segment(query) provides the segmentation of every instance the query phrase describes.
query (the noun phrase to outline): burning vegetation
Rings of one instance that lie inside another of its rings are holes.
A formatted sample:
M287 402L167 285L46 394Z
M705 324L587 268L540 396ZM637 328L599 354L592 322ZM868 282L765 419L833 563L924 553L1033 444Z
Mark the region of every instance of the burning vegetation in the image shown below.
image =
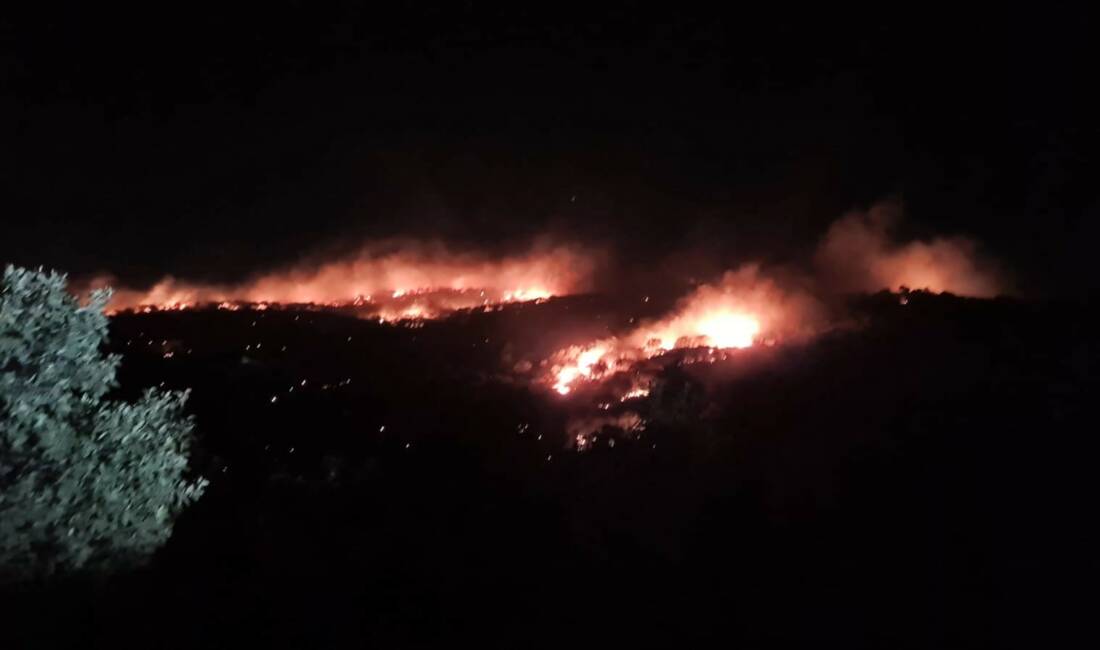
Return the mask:
M591 401L598 413L580 422L621 423L630 404L649 395L656 379L668 366L723 362L744 354L747 349L806 340L845 322L832 298L843 292L918 289L980 297L996 295L1002 287L992 265L978 257L976 244L963 238L940 238L927 242L894 243L889 238L898 210L884 203L840 219L829 228L813 257L812 271L747 263L708 283L697 285L664 313L642 318L629 317L629 325L603 328L596 336L575 333L567 338L554 322L538 324L538 335L558 342L506 355L511 377L579 403ZM115 293L111 310L145 312L210 307L226 310L288 308L299 310L335 309L388 324L422 328L425 322L463 311L500 311L509 303L532 303L593 290L600 260L592 250L577 246L537 246L521 254L494 257L483 253L455 252L440 244L392 243L363 249L354 257L268 273L239 284L197 284L166 278L147 291L123 290ZM623 430L642 430L642 419Z
M766 269L758 264L747 264L726 273L715 282L698 286L663 317L640 323L632 329L606 338L565 346L543 361L539 381L561 395L570 395L586 384L600 383L617 376L627 378L617 383L620 402L647 395L654 376L645 364L657 361L657 365L725 361L736 351L759 345L773 346L780 342L803 341L845 322L826 305L827 296L845 292L902 291L902 305L910 288L971 297L993 297L1004 290L993 264L979 257L976 243L959 236L898 244L888 238L897 220L897 206L881 203L865 213L854 212L831 224L814 257L816 274L810 275L785 269Z
M808 292L796 286L787 286L779 280L764 273L758 265L747 265L737 270L728 272L717 282L699 286L666 316L642 323L621 335L585 344L571 346L555 353L549 361L549 372L542 380L560 394L567 395L585 382L602 380L620 372L630 372L639 376L627 386L620 396L623 400L647 395L647 380L635 370L640 362L661 357L675 350L702 349L709 360L726 359L725 351L748 348L758 343L773 345L778 341L806 337L824 326L823 308Z
M115 311L151 311L187 309L202 306L237 309L245 305L260 309L291 305L299 308L334 307L354 309L360 315L388 321L438 318L462 309L491 308L501 304L542 300L588 289L596 255L576 247L536 247L527 253L497 258L481 254L454 252L439 244L405 243L367 249L348 259L295 267L289 270L268 273L239 284L208 284L185 282L168 276L147 290L122 289L116 292L108 309ZM94 284L105 284L103 278Z

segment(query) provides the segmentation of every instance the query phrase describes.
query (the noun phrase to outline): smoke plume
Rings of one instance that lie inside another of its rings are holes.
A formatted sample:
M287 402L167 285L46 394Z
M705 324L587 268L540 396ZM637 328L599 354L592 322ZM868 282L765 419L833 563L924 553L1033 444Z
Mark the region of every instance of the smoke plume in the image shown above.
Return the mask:
M814 261L820 275L830 288L844 292L861 291L898 290L903 287L975 297L993 297L1004 291L1001 279L995 267L979 255L976 243L963 237L936 238L926 242L918 241L901 244L892 242L890 236L899 219L897 207L889 204L879 204L864 212L852 212L832 224L817 250Z

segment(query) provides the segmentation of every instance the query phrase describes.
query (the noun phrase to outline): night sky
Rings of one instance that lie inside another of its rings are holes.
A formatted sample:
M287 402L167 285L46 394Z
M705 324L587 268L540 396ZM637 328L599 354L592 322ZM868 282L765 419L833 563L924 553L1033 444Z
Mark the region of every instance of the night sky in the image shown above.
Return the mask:
M112 8L86 3L56 3L0 18L0 170L4 185L0 261L60 268L75 274L110 271L127 283L149 282L167 272L202 280L227 280L292 262L308 252L348 250L373 237L434 237L491 250L514 248L540 233L595 242L639 263L701 249L733 264L751 256L781 262L805 254L831 221L847 210L891 198L904 204L908 236L957 233L974 236L1035 294L1052 295L1096 288L1090 261L1100 215L1096 178L1095 23L1048 6L977 14L937 13L920 4L859 14L737 11L719 15L674 4L644 11L625 3L494 8L478 3L442 3L448 9L378 7L373 3L270 2L261 8L150 3Z

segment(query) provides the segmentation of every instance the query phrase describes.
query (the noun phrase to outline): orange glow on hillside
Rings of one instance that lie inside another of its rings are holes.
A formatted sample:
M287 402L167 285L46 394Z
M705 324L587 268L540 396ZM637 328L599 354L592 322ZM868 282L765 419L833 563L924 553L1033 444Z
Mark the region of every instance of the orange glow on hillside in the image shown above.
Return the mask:
M113 312L128 310L147 311L191 308L208 305L224 309L291 304L357 308L362 314L390 321L441 317L460 309L487 307L507 303L536 301L583 291L588 287L594 263L590 252L562 246L537 248L528 253L497 258L471 253L453 253L438 245L409 244L404 248L381 253L366 252L356 257L265 274L240 284L224 285L191 283L167 277L146 291L123 289L116 292L108 308Z

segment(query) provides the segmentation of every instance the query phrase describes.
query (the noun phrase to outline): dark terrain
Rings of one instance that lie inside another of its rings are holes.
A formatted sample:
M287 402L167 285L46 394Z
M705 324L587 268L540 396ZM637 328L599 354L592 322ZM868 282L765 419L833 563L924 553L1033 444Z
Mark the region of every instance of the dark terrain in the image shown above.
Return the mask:
M514 377L509 360L543 356L569 338L585 339L638 314L602 297L577 297L401 328L318 311L201 311L117 316L111 326L112 349L124 355L119 394L130 398L146 386L189 387L197 427L193 466L212 481L206 495L179 519L173 538L147 569L108 581L77 580L42 591L11 595L5 648L48 646L177 648L494 646L511 647L661 646L938 648L955 647L1071 647L1091 608L1086 594L1097 563L1093 536L1095 432L1087 423L1096 320L1080 305L971 300L915 293L904 307L889 293L853 300L858 326L823 335L810 344L747 351L724 363L667 367L654 394L636 407L650 423L640 436L605 437L583 454L566 448L564 426L570 411L586 409Z

